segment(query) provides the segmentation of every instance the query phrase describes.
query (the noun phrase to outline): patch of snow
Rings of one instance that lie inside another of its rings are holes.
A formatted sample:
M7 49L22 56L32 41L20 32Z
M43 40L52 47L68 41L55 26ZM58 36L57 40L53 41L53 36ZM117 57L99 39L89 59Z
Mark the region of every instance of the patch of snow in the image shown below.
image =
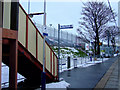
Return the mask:
M117 54L114 54L114 56L117 56Z
M88 67L96 64L94 63L90 63L88 64L83 64L82 67Z
M63 78L59 78L59 81L63 81L64 79Z
M61 51L67 52L71 52L70 51L65 49L61 49Z
M62 81L58 82L46 84L46 88L66 88L70 86L70 84L65 81Z
M9 86L9 67L7 66L3 63L2 64L2 73L1 71L2 75L1 74L2 78L1 80L3 81L1 81L2 87L3 88L5 88ZM18 73L17 74L17 82L25 81L24 80L25 78L21 75Z
M3 68L2 66L2 82L1 83L9 82L9 70L8 66L5 66L5 64L2 64ZM4 66L3 67L3 65L4 65Z
M74 52L78 52L78 50L76 50L76 49L71 47L67 47L67 48L72 50Z

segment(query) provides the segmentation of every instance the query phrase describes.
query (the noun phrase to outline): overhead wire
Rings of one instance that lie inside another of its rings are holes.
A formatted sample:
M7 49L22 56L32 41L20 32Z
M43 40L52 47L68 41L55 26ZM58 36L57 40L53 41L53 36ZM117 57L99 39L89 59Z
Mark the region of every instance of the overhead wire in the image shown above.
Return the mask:
M112 13L112 14L114 21L116 28L117 26L116 20L112 9L112 8L110 4L110 2L111 1L107 0L108 2L109 7Z
M116 21L112 8L110 4L110 2L111 1L107 0L109 5L110 10L111 10L114 21L115 25L119 31L119 29L117 25ZM119 41L119 37L118 39L118 43L120 43Z

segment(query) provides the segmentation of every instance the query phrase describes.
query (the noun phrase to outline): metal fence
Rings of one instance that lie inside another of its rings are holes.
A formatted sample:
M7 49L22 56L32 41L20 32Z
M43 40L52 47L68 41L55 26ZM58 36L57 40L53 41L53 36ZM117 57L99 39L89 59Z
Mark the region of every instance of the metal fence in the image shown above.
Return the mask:
M68 31L62 31L61 29L60 34L60 44L63 45L67 46L71 45L69 46L80 45L78 44L83 42L82 41L77 39L80 39L76 37L78 37L78 36L74 34L70 33L66 32ZM48 27L47 25L46 30L48 33L48 37L46 37L50 40L49 41L53 42L53 44L57 43L58 37L58 30L52 27ZM35 23L35 24L41 33L43 33L43 32L42 29L43 31L43 26L39 24Z

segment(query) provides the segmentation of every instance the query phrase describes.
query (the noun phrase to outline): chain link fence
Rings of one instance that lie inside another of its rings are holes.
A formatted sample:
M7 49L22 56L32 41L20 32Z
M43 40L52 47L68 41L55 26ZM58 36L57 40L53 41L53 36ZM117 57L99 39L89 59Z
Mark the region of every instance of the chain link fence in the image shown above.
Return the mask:
M78 36L74 34L70 33L66 31L60 30L60 45L63 46L70 46L71 47L79 45L81 43L83 43L82 40L81 41L78 37L77 39ZM47 40L50 45L57 45L58 41L58 30L53 27L48 27L47 25L46 30L46 31L48 34ZM43 31L42 32L43 29L43 25L42 25L35 23L35 24L41 33L42 35Z

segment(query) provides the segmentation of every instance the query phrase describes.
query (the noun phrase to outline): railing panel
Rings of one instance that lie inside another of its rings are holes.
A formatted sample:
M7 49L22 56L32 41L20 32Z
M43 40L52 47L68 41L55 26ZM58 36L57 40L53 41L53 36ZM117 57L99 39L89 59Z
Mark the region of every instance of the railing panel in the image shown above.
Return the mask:
M18 40L25 48L26 42L26 16L24 12L22 10L20 6L19 8L19 25L18 36Z
M35 28L29 19L28 20L28 49L32 54L35 58L36 56L36 29Z
M52 51L52 75L54 74L53 67L54 69L53 62L54 55Z
M38 36L38 59L41 64L43 64L43 39L40 35L39 33Z
M20 5L19 12L19 30L18 35L19 35L18 39L21 44L28 49L29 52L35 57L37 56L38 61L42 64L43 64L43 38L39 32L40 31L36 31L37 29L32 22L25 12ZM50 47L46 42L45 45L45 61L46 59L45 63L46 62L45 64L46 68L52 75L57 76L57 58L56 56ZM37 32L37 37L36 35Z
M3 28L10 29L10 22L11 18L10 20L11 16L11 2L4 2L3 9Z
M52 58L53 60L52 56L53 58L52 51L52 50L50 50L50 71L52 74Z
M53 53L53 74L55 77L55 55Z
M46 43L45 46L45 53L46 65L47 70L50 72L50 49Z
M55 56L55 76L57 76L57 58Z

